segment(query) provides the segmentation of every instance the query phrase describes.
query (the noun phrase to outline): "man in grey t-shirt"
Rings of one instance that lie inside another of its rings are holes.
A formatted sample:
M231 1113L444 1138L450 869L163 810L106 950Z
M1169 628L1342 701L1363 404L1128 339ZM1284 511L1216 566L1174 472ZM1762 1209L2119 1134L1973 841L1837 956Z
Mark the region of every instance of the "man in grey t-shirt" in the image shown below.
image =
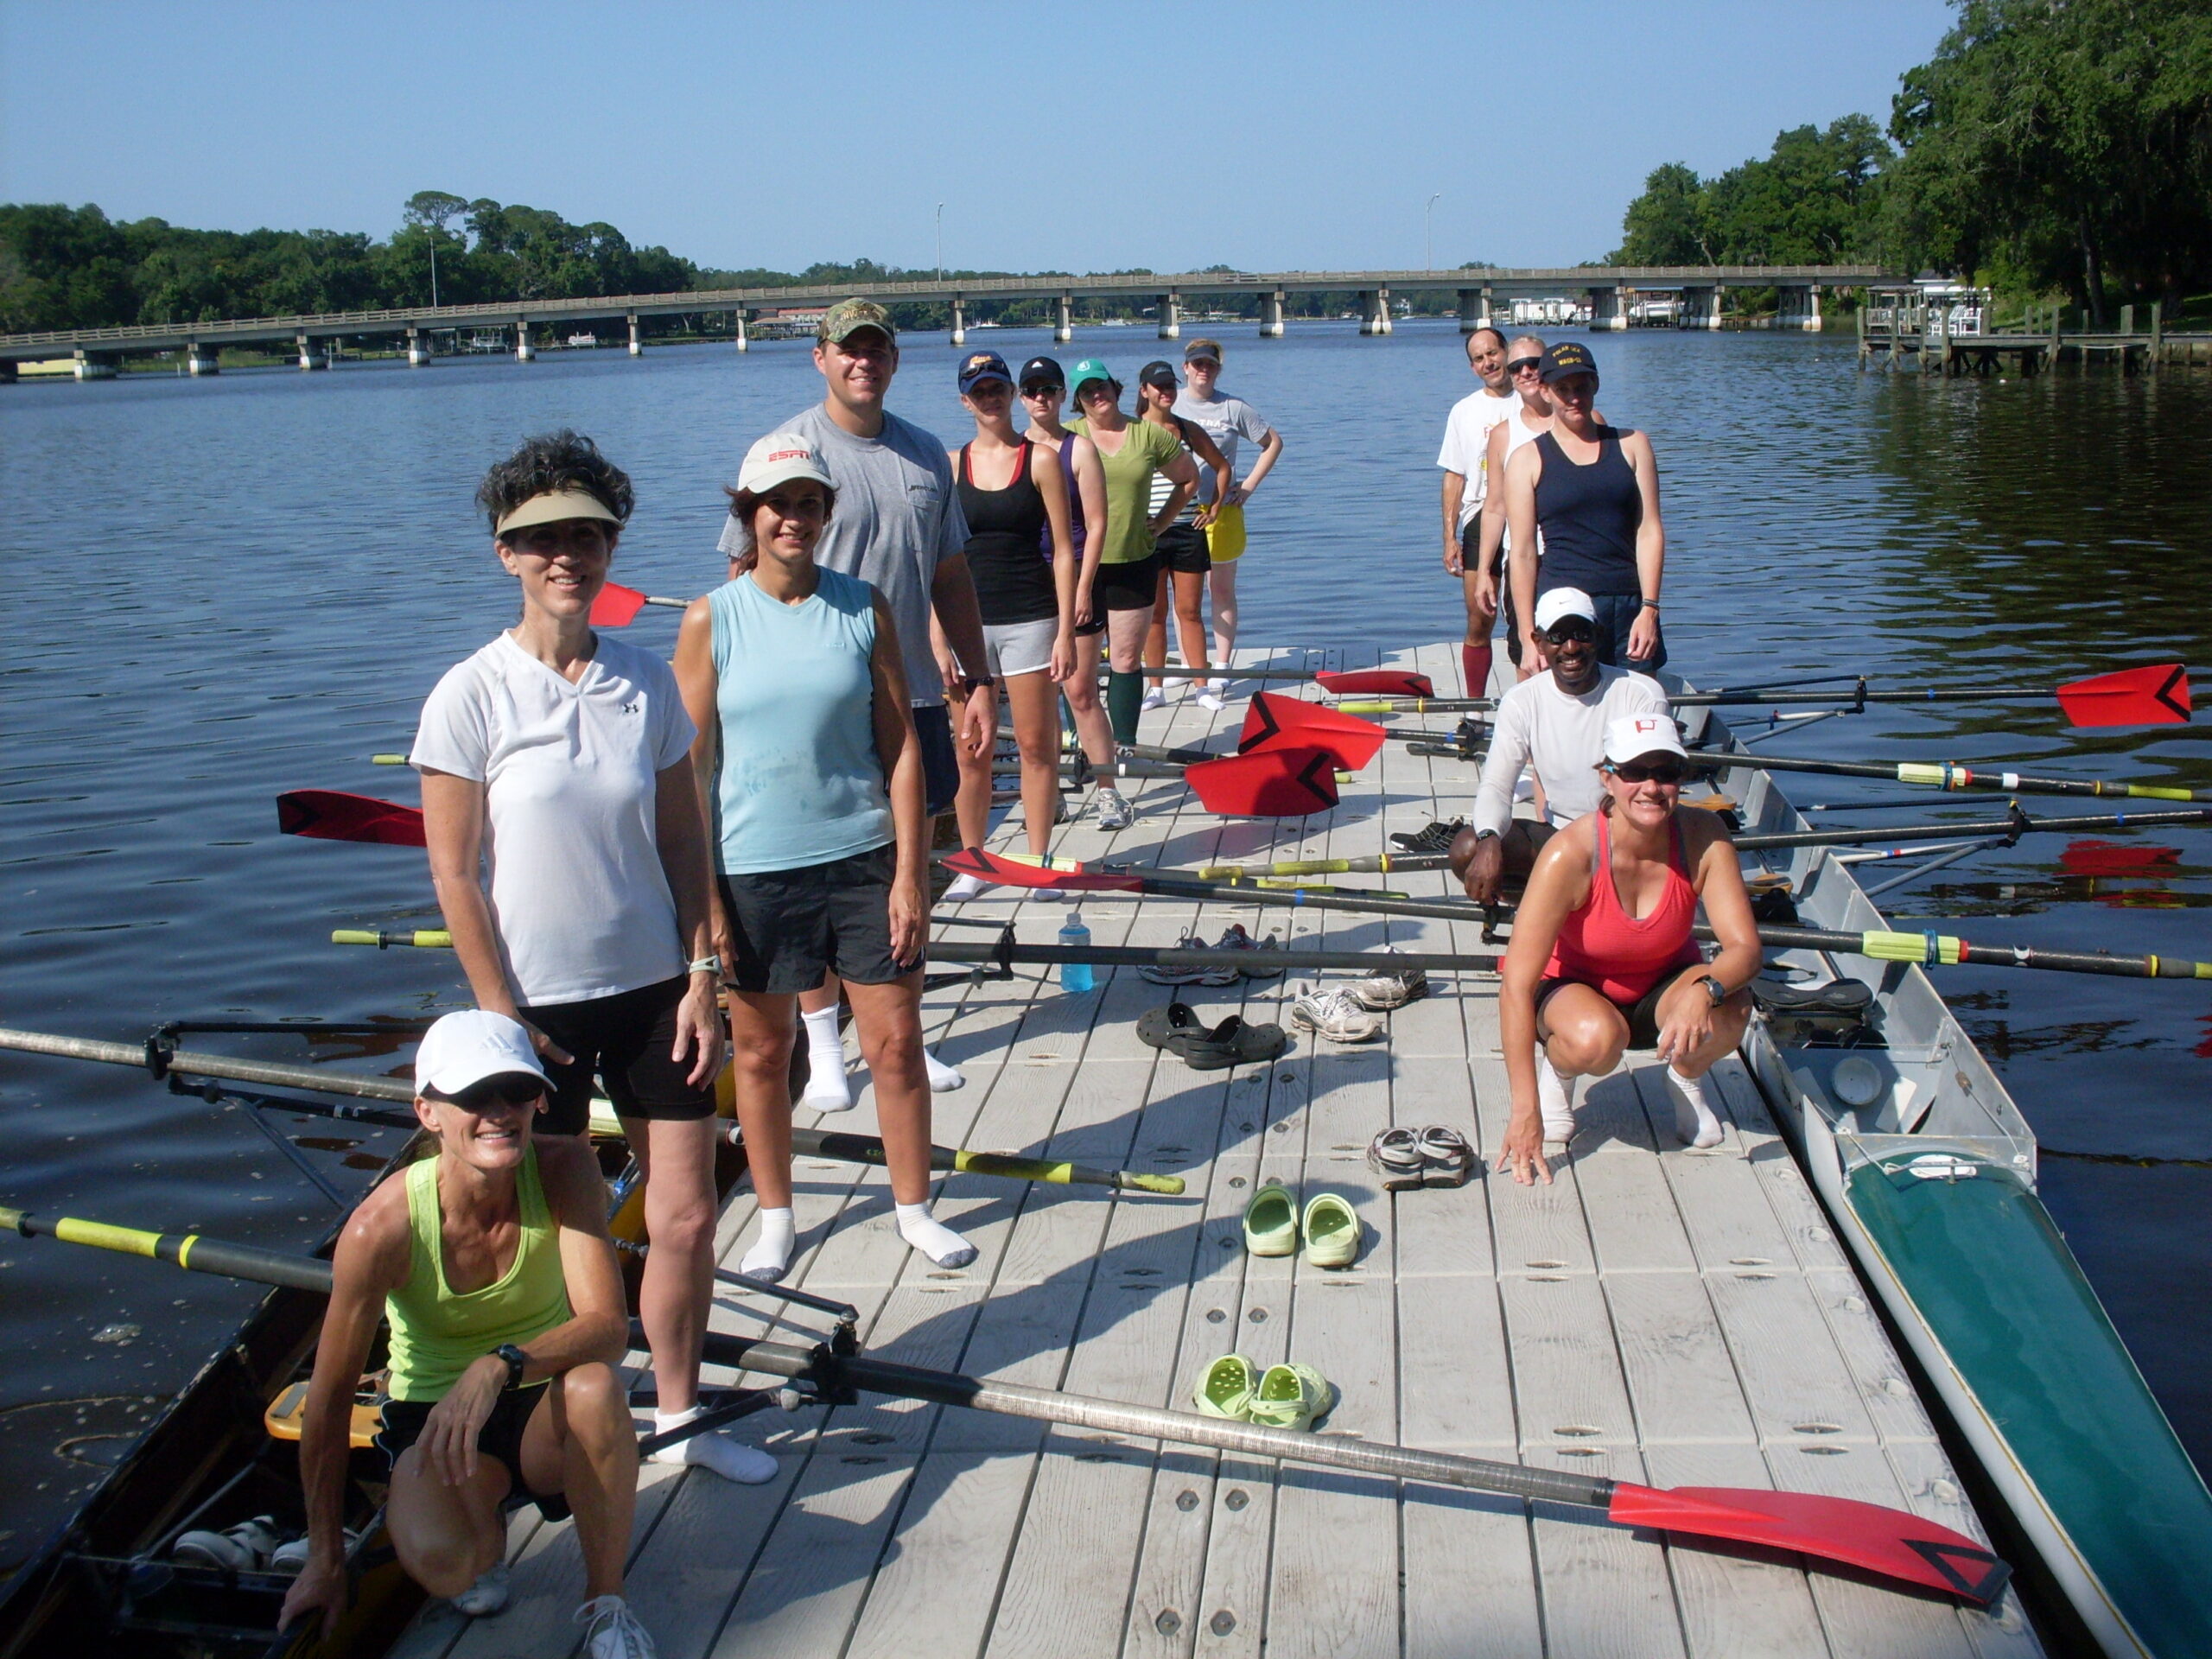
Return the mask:
M1284 447L1282 438L1248 402L1218 391L1216 384L1222 360L1219 343L1203 338L1193 340L1185 351L1185 387L1174 402L1173 412L1200 427L1216 444L1233 474L1243 442L1256 444L1259 455L1242 480L1233 483L1222 502L1214 504L1212 477L1202 469L1200 503L1218 506L1206 533L1211 560L1210 584L1217 663L1228 666L1236 632L1236 569L1247 543L1243 504L1272 470ZM1217 677L1211 684L1217 693L1227 683Z

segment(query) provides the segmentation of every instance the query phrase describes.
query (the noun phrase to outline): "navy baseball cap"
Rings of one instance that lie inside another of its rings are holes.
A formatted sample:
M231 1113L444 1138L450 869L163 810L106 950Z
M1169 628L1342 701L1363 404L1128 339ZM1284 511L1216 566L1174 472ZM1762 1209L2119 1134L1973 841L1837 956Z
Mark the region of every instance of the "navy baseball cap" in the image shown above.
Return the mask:
M1012 387L1014 382L1003 357L995 351L984 350L972 353L963 360L958 373L958 390L963 397L979 385L995 380Z
M1137 376L1138 384L1170 391L1179 390L1179 384L1173 366L1166 360L1156 359L1145 365Z
M1587 374L1598 379L1598 369L1592 353L1579 341L1567 341L1551 346L1544 353L1541 372L1541 382L1549 385L1573 375Z
M1060 363L1053 357L1040 355L1029 359L1022 365L1018 382L1019 386L1025 387L1042 383L1065 388L1066 385L1066 375Z

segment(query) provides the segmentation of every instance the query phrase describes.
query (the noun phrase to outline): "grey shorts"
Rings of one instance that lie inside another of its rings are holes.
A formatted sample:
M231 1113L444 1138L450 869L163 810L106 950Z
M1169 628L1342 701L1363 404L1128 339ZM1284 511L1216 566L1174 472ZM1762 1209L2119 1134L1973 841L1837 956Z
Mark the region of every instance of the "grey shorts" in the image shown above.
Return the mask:
M895 847L887 846L804 868L717 877L731 937L732 982L739 990L753 994L793 994L815 988L830 971L861 984L887 983L912 970L919 963L899 963L891 957L887 898L896 868Z
M1001 678L1048 670L1058 626L1057 618L998 626L986 625L983 629L990 675Z

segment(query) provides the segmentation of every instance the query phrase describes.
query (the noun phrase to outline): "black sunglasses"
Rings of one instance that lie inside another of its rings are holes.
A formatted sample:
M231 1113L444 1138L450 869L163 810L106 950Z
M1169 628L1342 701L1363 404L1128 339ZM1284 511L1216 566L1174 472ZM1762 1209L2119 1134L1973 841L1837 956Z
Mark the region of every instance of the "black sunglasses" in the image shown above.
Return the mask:
M1583 618L1562 619L1545 632L1547 639L1554 643L1575 642L1592 643L1596 639L1595 625Z
M1509 374L1517 374L1522 372L1540 370L1542 364L1541 357L1527 357L1510 361L1506 365Z
M1024 385L1020 389L1021 396L1026 398L1038 398L1065 392L1064 383L1055 382L1033 382Z
M423 1092L428 1097L451 1103L476 1115L488 1110L494 1098L509 1106L526 1106L537 1101L544 1095L546 1085L540 1078L522 1073L510 1073L483 1079L453 1095L442 1094L426 1087Z
M1663 786L1679 786L1684 779L1684 767L1679 760L1668 759L1650 763L1637 761L1614 765L1611 769L1615 776L1624 782L1633 784L1652 782Z

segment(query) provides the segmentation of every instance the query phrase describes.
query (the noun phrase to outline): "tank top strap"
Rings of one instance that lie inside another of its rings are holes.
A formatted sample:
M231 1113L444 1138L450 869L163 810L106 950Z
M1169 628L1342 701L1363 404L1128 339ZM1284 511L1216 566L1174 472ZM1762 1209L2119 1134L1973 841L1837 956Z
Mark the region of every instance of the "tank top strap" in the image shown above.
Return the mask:
M1019 486L1029 481L1032 455L1036 445L1025 438L1019 449L1016 465L1008 487Z
M970 458L970 444L963 443L959 449L958 478L960 482L973 488L974 482Z
M1687 880L1691 877L1680 813L1678 809L1670 819L1670 860L1675 871Z
M444 1291L439 1244L440 1213L435 1185L437 1158L432 1155L421 1158L408 1166L404 1175L410 1226L411 1255L410 1284L427 1284L435 1294Z

